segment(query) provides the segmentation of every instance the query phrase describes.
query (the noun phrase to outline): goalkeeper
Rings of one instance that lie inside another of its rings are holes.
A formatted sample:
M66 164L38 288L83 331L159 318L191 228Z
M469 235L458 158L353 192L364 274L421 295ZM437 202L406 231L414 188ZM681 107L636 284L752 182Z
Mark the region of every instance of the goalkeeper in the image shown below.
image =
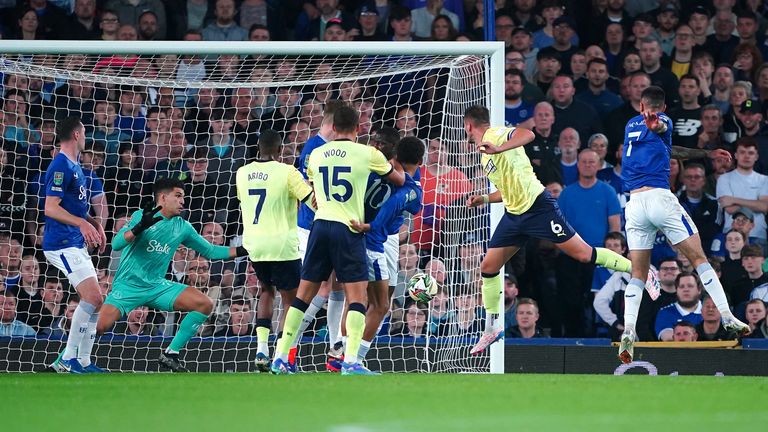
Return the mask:
M213 309L212 301L204 294L193 287L166 280L165 275L173 256L179 245L183 244L209 259L225 259L248 255L243 247L232 248L212 245L200 236L189 222L179 217L184 205L184 184L176 179L160 179L154 185L155 207L150 203L142 210L137 210L127 224L115 235L112 244L114 250L124 250L114 279L113 288L103 305L97 325L97 334L103 334L120 318L138 306L146 306L160 310L189 312L182 321L176 334L168 347L158 360L160 369L176 372L188 372L179 360L179 352L207 319Z

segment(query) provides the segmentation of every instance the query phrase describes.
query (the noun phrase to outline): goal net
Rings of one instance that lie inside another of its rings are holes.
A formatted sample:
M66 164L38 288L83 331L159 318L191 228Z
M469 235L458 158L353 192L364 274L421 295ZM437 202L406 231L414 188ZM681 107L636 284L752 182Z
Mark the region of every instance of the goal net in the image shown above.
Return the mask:
M480 262L491 233L492 217L490 208L469 209L464 205L469 194L488 193L478 153L468 145L463 129L463 112L470 105L492 106L491 97L504 82L494 70L503 54L500 44L252 44L161 43L149 45L87 43L82 48L48 43L32 50L17 46L13 54L1 54L2 105L0 105L2 190L0 190L0 288L12 294L3 297L0 345L0 370L39 370L54 360L62 348L77 299L63 274L47 263L40 247L44 228L44 174L56 150L55 124L64 117L78 115L86 127L86 149L80 159L88 180L91 214L104 225L109 240L124 225L127 216L150 200L156 178L174 177L186 182L185 218L211 243L232 246L241 245L239 203L234 192L234 171L257 156L259 131L274 129L284 138L280 161L295 165L304 143L319 131L324 106L329 100L342 99L360 110L359 142L370 143L381 128L395 128L401 136L414 135L422 139L427 149L420 181L424 187L424 207L420 215L408 219L401 231L399 271L392 309L381 328L366 359L370 369L407 372L486 372L492 369L490 354L470 358L469 351L484 327L480 293ZM176 250L167 277L200 289L214 301L214 312L181 356L191 371L252 371L257 347L254 327L261 286L245 260L209 261L184 248ZM157 371L155 360L177 329L182 316L139 307L95 342L96 363L113 371ZM302 336L297 363L300 371L324 371L329 339L324 310ZM425 306L409 301L405 287L409 278L418 271L432 274L439 281L441 295ZM108 249L102 256L93 252L102 294L109 293L121 254ZM271 350L284 308L275 298ZM501 99L494 95L493 119L498 124Z

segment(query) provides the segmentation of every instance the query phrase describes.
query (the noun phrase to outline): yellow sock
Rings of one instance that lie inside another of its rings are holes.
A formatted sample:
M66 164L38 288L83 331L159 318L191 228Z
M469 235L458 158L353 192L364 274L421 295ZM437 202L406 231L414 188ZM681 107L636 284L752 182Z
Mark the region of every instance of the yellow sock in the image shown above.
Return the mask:
M503 285L503 279L501 273L498 273L494 276L490 277L482 276L482 298L484 307L488 313L497 314L499 313L500 306L499 306Z
M346 320L347 344L346 342L345 356L344 361L347 363L358 363L358 355L363 333L365 328L365 314L355 310L348 310Z
M305 313L294 307L290 307L287 313L283 330L283 335L278 342L278 343L275 353L275 358L279 357L286 361L288 352L295 337L297 337L298 330L302 322Z
M599 265L614 270L627 273L631 272L631 261L628 259L608 249L598 247L593 250L595 250L594 259L594 264Z

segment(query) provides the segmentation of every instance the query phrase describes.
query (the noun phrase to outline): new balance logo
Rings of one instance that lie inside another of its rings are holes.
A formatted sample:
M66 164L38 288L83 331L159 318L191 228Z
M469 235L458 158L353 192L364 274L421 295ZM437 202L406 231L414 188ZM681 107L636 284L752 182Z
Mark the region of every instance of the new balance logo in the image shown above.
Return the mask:
M697 133L698 129L701 125L701 121L694 119L678 119L674 125L674 130L677 135L686 137L693 136Z

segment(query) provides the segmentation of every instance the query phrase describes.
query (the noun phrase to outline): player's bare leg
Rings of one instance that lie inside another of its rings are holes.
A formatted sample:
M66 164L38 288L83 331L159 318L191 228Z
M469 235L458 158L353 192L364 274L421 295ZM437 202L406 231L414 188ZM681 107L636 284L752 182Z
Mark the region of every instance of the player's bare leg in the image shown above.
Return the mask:
M257 352L255 362L256 369L261 372L269 372L271 363L269 353L268 340L271 329L272 318L274 303L274 296L275 288L262 282L262 286L258 296L256 325L257 341Z
M505 265L519 249L517 245L497 248L489 248L481 264L482 286L482 297L483 305L486 311L486 320L484 332L477 344L470 351L470 355L477 355L481 353L489 346L503 337L504 332L504 328L497 323L501 311L499 306L503 288L503 276L500 272Z
M97 325L103 300L96 277L88 277L77 285L76 290L80 298L80 302L73 315L72 322L72 331L68 332L65 348L52 366L54 370L61 372L83 373L104 371L92 364L90 358L97 331Z
M100 311L99 318L97 324L96 331L99 336L103 334L111 328L112 328L115 322L121 318L121 312L114 306L110 304L104 304Z
M289 366L288 361L289 351L295 339L299 337L299 332L305 313L309 307L312 300L317 294L321 286L321 282L315 282L302 279L295 298L285 315L283 335L278 341L274 355L271 369L274 374L285 374L292 373Z
M624 323L624 330L620 340L618 356L622 363L628 363L632 362L634 354L634 344L636 340L636 323L642 299L642 292L645 285L643 281L650 268L650 264L651 250L631 250L629 254L632 264L631 278L625 290L624 297L625 302Z
M173 372L188 372L179 359L179 353L186 344L197 332L200 326L206 321L213 311L213 304L210 298L195 288L188 286L175 300L173 306L173 311L189 312L181 322L179 328L170 344L160 356L158 362L161 370L169 370Z
M732 313L722 286L715 272L707 260L702 248L700 238L698 233L697 233L675 245L689 260L698 274L706 291L712 298L721 315L721 319L725 330L736 333L737 335L742 336L749 334L750 330L749 326L734 317Z

